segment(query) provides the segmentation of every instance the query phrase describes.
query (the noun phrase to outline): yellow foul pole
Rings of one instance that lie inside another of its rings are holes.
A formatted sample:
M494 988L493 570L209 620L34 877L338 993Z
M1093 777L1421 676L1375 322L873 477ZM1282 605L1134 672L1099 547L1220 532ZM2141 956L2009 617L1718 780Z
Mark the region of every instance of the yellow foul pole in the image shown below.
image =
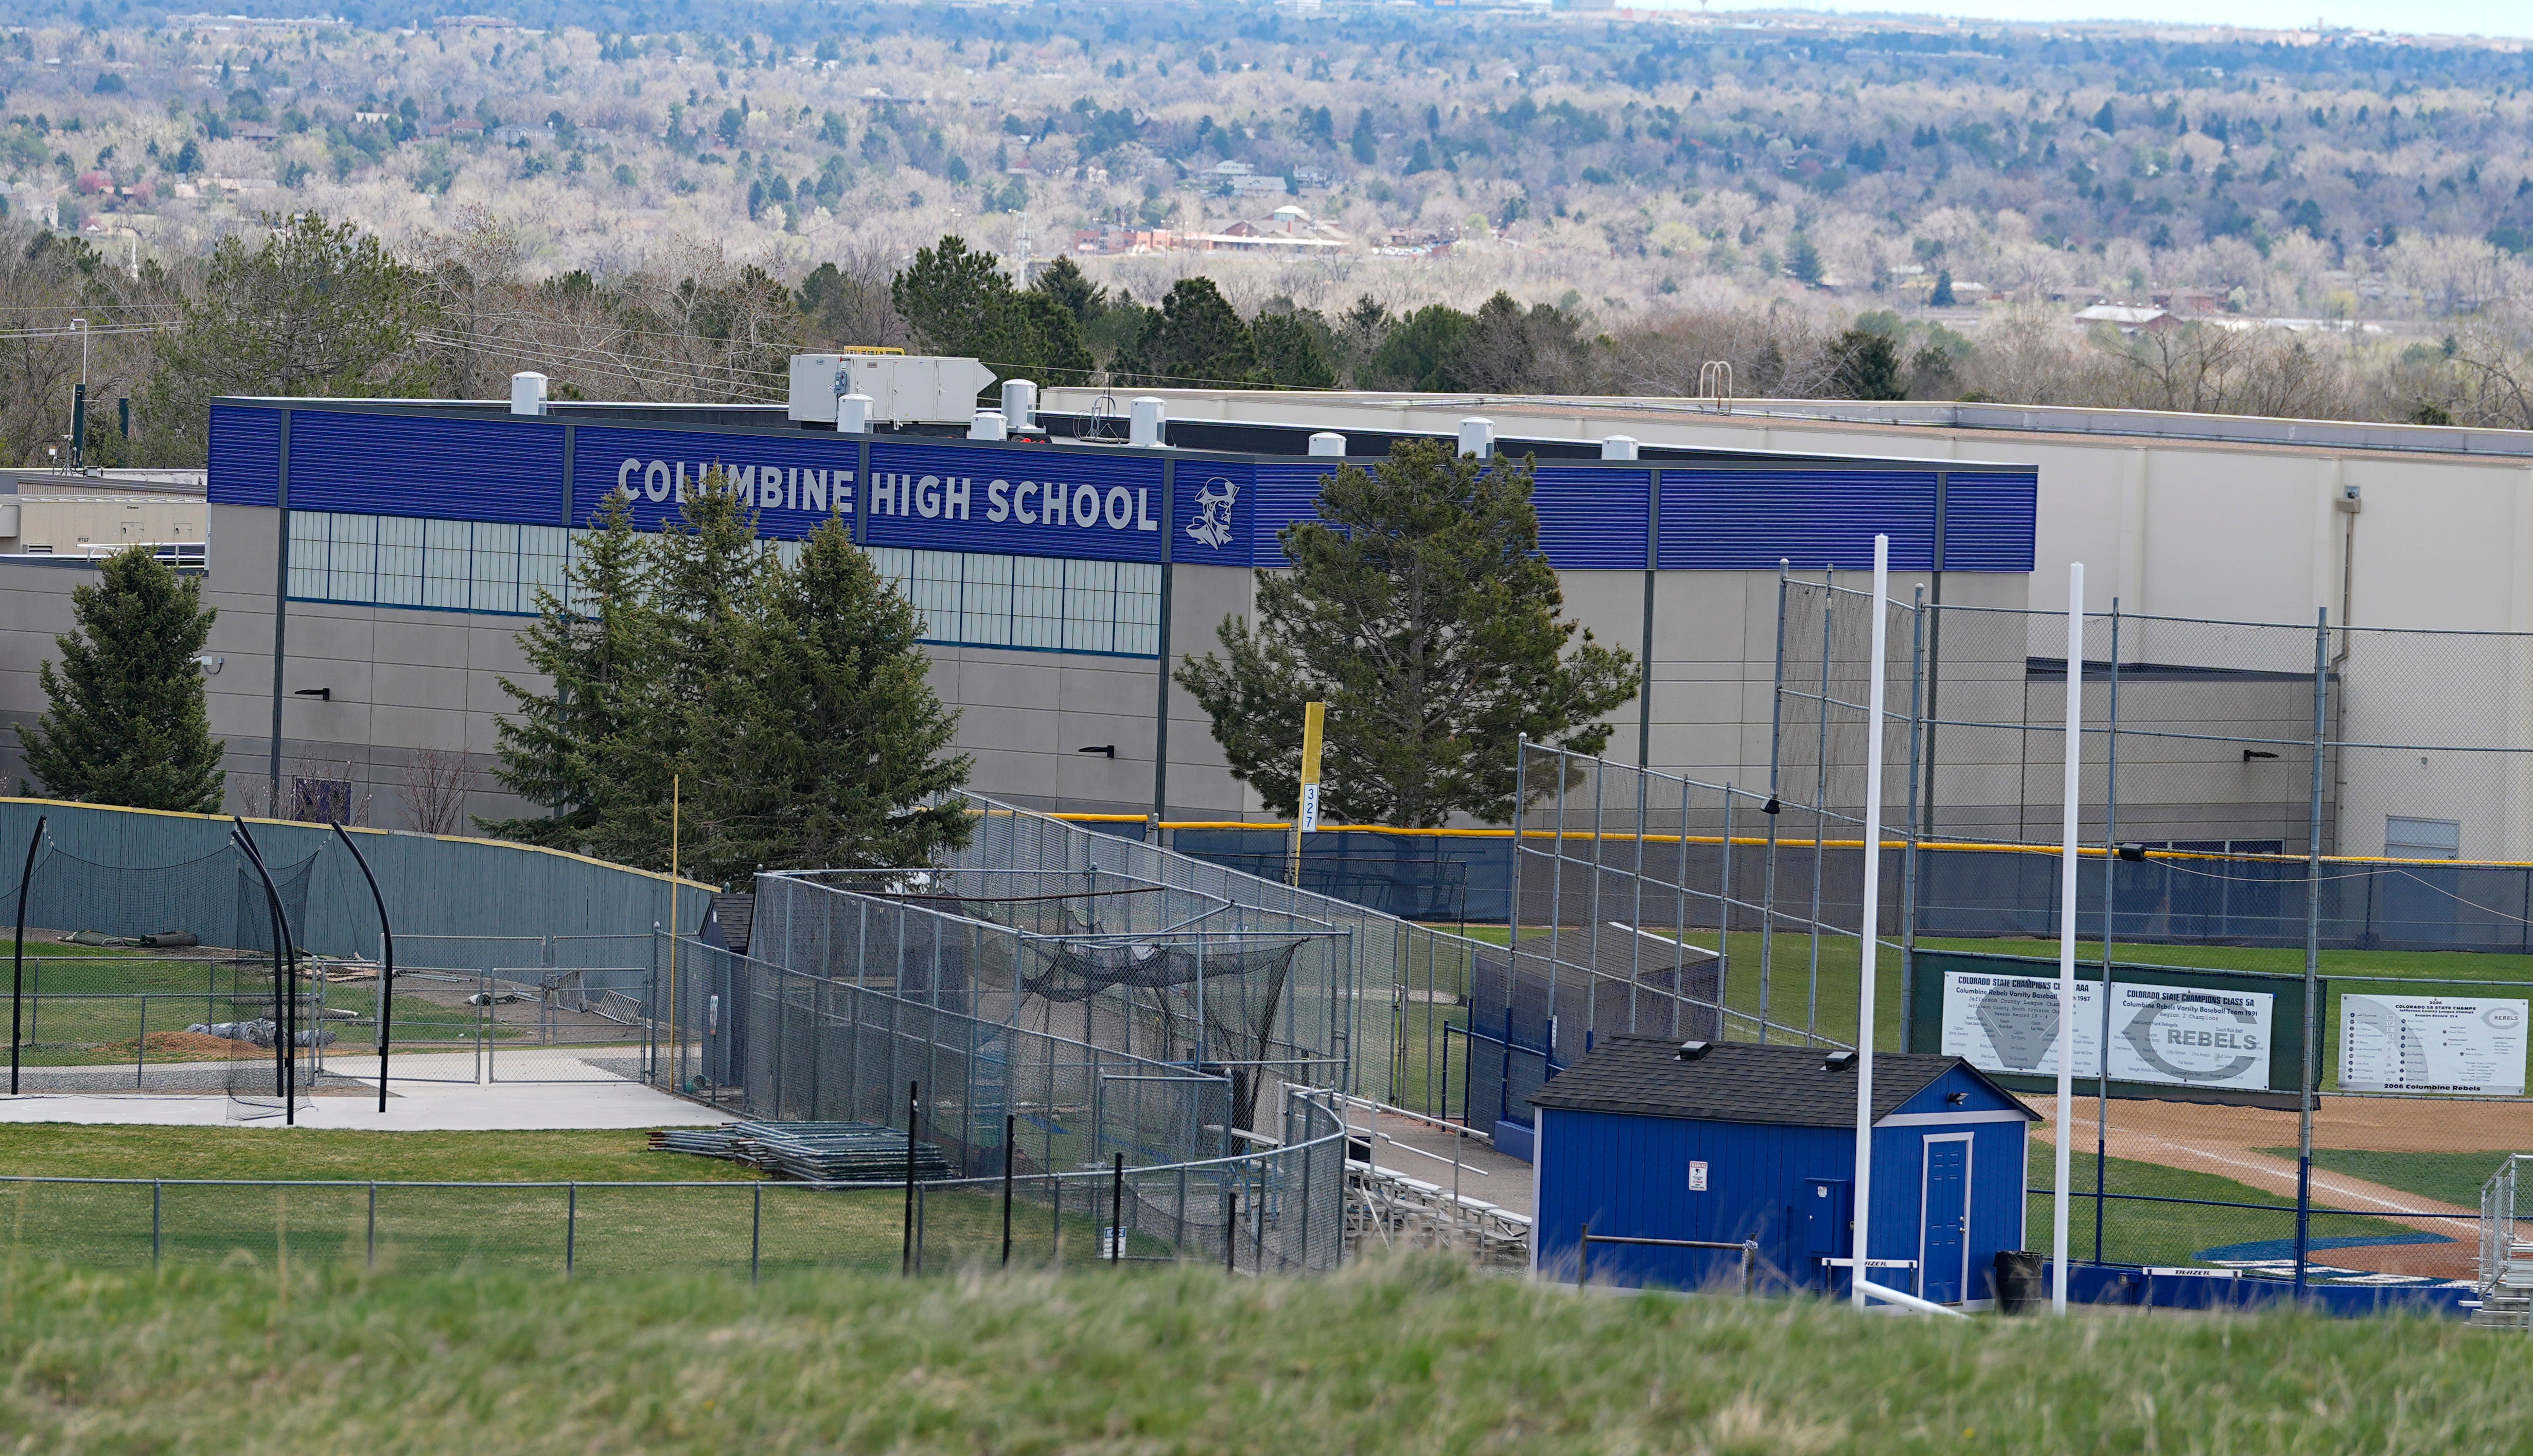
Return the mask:
M1303 836L1319 828L1320 792L1325 718L1325 702L1313 701L1305 705L1304 736L1300 769L1300 804L1292 839L1288 883L1299 888Z

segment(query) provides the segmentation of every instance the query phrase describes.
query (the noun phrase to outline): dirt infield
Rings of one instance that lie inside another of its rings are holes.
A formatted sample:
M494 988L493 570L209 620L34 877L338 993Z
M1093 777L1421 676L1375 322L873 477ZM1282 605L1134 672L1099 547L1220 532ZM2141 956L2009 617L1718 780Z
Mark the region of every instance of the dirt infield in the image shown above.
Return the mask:
M2225 1177L2290 1202L2297 1194L2296 1161L2261 1149L2294 1146L2298 1137L2298 1113L2261 1108L2113 1098L2105 1150L2116 1158ZM2533 1101L2449 1101L2324 1096L2316 1110L2316 1148L2421 1153L2489 1152L2493 1171L2505 1152L2533 1148ZM2416 1216L2430 1214L2479 1214L2477 1210L2316 1167L2310 1177L2316 1205L2360 1212L2455 1241L2447 1244L2366 1246L2316 1251L2315 1262L2380 1272L2468 1278L2475 1272L2477 1224L2469 1220ZM2098 1103L2081 1096L2072 1103L2076 1134L2071 1150L2091 1149ZM2046 1119L2054 1113L2055 1098L2040 1094L2028 1100ZM2054 1140L2054 1127L2046 1121L2034 1132L2044 1141Z

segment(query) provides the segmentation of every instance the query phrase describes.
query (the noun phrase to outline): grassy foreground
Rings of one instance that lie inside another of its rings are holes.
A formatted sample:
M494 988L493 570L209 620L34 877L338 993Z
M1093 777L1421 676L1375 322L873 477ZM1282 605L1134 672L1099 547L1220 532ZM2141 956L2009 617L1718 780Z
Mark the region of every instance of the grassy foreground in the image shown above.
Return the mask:
M722 1278L657 1277L575 1284L505 1274L427 1279L208 1270L105 1274L19 1267L0 1275L0 1436L19 1449L145 1451L865 1451L1950 1452L2427 1452L2522 1450L2533 1444L2533 1394L2520 1342L2434 1322L2109 1315L2074 1319L1921 1323L1803 1304L1607 1298L1476 1278L1441 1262L1401 1259L1312 1281L1230 1280L1208 1270L972 1281L802 1274L751 1289Z
M750 1181L754 1172L727 1160L650 1151L642 1130L498 1132L385 1132L266 1127L166 1127L29 1123L0 1125L0 1172L22 1176L117 1178L293 1180L426 1180L498 1182Z

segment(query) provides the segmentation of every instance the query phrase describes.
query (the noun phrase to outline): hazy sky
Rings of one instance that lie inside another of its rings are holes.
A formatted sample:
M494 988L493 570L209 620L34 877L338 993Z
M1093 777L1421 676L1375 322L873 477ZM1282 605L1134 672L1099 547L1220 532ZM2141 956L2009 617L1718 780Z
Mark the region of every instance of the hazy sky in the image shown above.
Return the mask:
M1949 0L1926 11L1965 19L2035 22L2113 20L2230 25L2268 29L2310 26L2318 17L2329 26L2415 32L2533 36L2533 5L2520 0ZM1810 9L1843 13L1910 13L1916 8L1887 0L1812 0L1799 4L1758 4L1751 0L1714 0L1711 9ZM1696 8L1697 0L1650 0L1667 8Z

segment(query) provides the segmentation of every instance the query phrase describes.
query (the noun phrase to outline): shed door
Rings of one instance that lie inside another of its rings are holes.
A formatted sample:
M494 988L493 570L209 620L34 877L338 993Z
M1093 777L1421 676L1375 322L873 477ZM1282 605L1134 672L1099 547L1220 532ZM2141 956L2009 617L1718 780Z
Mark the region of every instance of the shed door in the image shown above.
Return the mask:
M1920 1251L1920 1297L1938 1304L1962 1303L1968 1281L1968 1225L1972 1137L1970 1134L1929 1136L1924 1143L1922 1233Z

